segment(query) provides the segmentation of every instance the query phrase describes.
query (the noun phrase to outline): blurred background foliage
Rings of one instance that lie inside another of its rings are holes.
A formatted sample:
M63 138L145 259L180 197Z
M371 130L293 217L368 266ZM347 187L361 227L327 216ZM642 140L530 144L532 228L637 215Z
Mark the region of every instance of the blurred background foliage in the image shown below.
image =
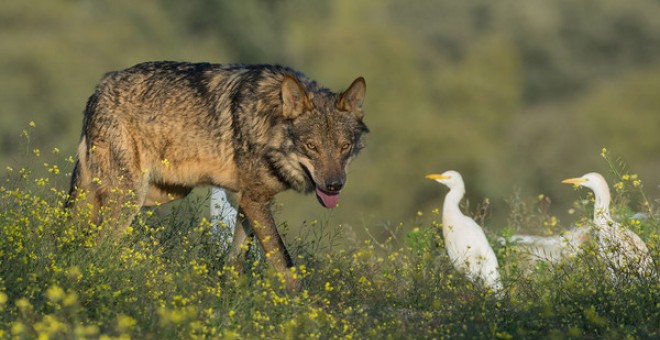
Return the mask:
M61 162L74 152L80 134L83 106L103 73L150 60L181 60L226 63L277 63L292 66L333 90L343 90L358 75L367 79L366 121L372 131L367 137L367 147L350 168L349 182L335 211L324 211L311 196L303 198L293 192L280 195L278 202L284 204L277 218L294 228L314 220L372 228L404 222L440 206L446 189L423 178L426 173L455 169L463 173L472 207L487 197L490 201L488 224L494 231L506 225L509 208L504 200L515 195L535 196L542 193L551 198L553 213L571 222L565 212L579 195L559 181L591 171L609 172L607 164L599 155L603 146L625 161L644 181L647 194L658 198L660 168L660 2L654 0L518 1L448 1L343 0L320 2L297 0L194 1L64 0L38 1L4 0L0 8L0 165L18 167L27 162L31 148L61 149L60 155L41 154L44 161ZM27 148L19 136L30 120L38 123Z

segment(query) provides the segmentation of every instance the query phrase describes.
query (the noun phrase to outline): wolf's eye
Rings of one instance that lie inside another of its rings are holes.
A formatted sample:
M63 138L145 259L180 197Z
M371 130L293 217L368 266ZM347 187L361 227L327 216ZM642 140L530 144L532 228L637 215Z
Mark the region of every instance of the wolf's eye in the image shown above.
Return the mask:
M309 142L307 144L306 142L306 147L310 150L315 151L317 149L316 145L312 144L314 143Z
M351 145L350 143L345 143L341 145L341 147L342 151L346 151L346 150L350 149Z

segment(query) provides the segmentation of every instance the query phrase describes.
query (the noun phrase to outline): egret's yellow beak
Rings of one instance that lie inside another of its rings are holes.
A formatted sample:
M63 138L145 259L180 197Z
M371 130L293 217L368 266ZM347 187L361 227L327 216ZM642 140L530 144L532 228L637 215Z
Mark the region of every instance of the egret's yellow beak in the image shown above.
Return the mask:
M570 184L574 184L578 185L587 181L586 179L582 178L570 178L562 181L562 183Z
M428 174L430 175L426 175L427 180L428 179L435 180L449 179L449 176L444 175L440 174Z

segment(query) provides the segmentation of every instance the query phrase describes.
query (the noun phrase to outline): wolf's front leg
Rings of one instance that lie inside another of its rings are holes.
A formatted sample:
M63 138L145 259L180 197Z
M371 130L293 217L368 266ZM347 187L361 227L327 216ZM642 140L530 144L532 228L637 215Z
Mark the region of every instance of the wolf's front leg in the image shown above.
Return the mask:
M239 208L235 225L234 233L232 238L232 242L229 254L229 258L230 264L234 266L234 268L240 272L243 270L243 264L246 259L247 252L252 241L254 235L250 224L246 218L242 208Z
M248 199L242 199L240 205L252 227L252 231L259 241L262 247L268 262L272 266L285 277L287 288L292 291L300 290L300 281L294 277L291 269L293 263L277 230L275 222L270 209L270 202L255 202Z

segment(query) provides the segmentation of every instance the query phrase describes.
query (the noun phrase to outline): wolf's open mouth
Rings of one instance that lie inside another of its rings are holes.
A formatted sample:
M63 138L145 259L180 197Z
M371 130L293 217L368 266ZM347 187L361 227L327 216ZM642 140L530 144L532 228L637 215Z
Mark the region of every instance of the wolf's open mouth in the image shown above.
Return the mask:
M314 179L310 171L304 164L300 163L301 166L309 178L315 185L315 192L318 200L320 204L326 208L334 208L338 204L339 196L340 191L333 192L329 192L321 189Z
M334 208L338 204L339 196L339 192L328 192L324 191L317 186L319 185L317 185L315 190L317 198L319 202L322 205L327 208Z

